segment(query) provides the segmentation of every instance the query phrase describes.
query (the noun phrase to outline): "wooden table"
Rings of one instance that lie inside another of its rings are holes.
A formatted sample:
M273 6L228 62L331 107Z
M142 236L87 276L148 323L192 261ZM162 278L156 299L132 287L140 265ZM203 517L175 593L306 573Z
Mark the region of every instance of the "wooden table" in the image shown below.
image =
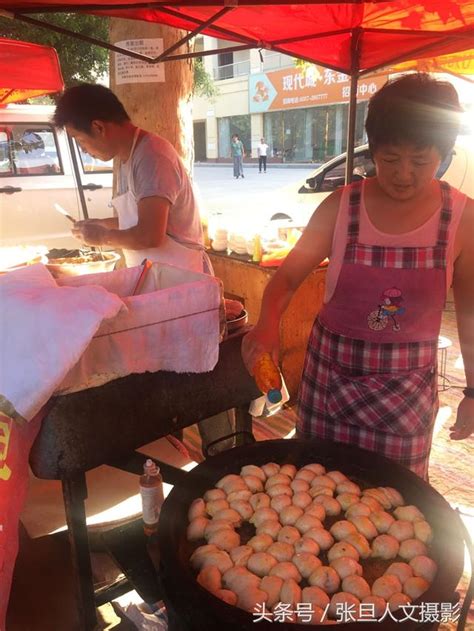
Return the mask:
M295 293L282 318L280 330L280 365L291 397L295 398L299 386L307 343L314 320L323 303L325 287L326 267L320 267L309 275ZM253 324L258 320L264 288L275 273L277 268L263 267L251 261L249 257L217 252L209 250L209 254L216 276L223 281L225 295L242 301L249 315L249 323Z
M240 350L242 334L235 334L220 344L219 361L212 372L199 374L179 374L167 372L136 374L112 381L102 386L55 398L43 421L41 429L31 451L30 462L34 474L41 479L61 479L75 577L79 619L83 631L93 631L97 624L95 607L118 595L105 591L95 595L92 577L84 502L87 496L85 472L104 463L137 473L142 472L143 456L133 451L139 447L229 408L236 408L237 432L237 445L252 441L251 428L252 419L248 413L249 402L261 394L242 363ZM185 473L164 463L159 463L165 481L171 484L179 483Z

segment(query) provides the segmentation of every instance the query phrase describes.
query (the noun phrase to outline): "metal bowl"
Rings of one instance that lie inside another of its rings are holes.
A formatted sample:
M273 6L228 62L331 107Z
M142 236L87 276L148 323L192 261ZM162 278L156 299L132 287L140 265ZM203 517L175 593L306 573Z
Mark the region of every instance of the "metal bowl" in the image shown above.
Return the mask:
M238 316L230 320L227 320L227 329L230 334L241 328L245 326L248 322L248 312L244 309Z
M67 258L50 259L46 265L48 269L54 277L67 276L73 276L91 274L112 271L120 258L119 254L115 252L103 252L103 260L100 253L95 253L97 260L78 262L73 262L72 258L70 263Z

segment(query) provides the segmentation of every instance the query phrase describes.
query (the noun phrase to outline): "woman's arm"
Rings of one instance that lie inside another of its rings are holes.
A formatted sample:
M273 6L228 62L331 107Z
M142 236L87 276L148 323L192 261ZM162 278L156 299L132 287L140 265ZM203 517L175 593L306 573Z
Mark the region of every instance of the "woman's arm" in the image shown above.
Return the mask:
M279 343L279 328L280 320L293 295L309 273L318 266L320 262L330 255L335 224L341 196L341 189L328 196L315 211L298 242L272 278L264 291L259 319L256 325L243 340L242 349L243 359L250 372L257 356L265 351L270 352L276 362L278 361Z
M472 239L474 232L474 200L468 199L457 233L456 249L459 253L456 258L454 267L453 288L459 337L467 384L468 388L474 388L474 250ZM464 397L459 405L455 424L451 428L451 438L459 440L467 437L474 432L474 399Z

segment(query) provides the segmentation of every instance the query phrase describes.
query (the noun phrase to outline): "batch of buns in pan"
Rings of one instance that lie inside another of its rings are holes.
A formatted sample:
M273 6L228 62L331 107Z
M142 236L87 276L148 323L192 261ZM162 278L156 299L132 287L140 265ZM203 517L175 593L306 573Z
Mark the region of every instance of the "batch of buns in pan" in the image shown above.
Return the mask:
M416 599L427 590L437 571L436 563L428 556L433 531L417 507L404 505L404 499L396 489L388 487L362 488L339 471L326 471L322 465L314 463L298 468L291 464L281 465L271 462L261 466L247 465L237 474L225 475L215 486L193 501L188 512L187 539L197 545L190 558L191 565L197 573L197 581L206 589L225 602L251 612L263 609L270 612L282 602L296 608L299 603L311 603L312 623L336 618L342 602L360 609L360 603L369 603L376 618L385 614L388 606L391 612ZM248 539L242 535L249 527L242 528L246 521L254 526L255 534ZM372 565L372 576L364 576L364 566ZM374 566L381 567L379 576L373 577Z

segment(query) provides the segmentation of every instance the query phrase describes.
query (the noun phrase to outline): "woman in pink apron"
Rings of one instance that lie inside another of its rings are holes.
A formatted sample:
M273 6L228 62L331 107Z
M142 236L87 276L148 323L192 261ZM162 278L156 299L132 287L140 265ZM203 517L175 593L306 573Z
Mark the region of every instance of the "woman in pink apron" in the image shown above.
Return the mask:
M307 350L300 389L297 431L298 437L318 437L351 444L382 453L426 478L434 423L438 407L436 374L438 337L447 291L453 282L459 332L468 386L460 406L451 438L462 439L474 432L474 256L471 242L474 231L474 203L459 192L434 178L441 163L451 151L458 131L459 104L454 87L422 75L410 75L385 85L370 101L366 127L377 175L331 194L318 208L299 242L266 288L259 322L244 341L243 356L250 369L256 354L264 348L277 357L279 320L299 284L327 255L330 259L324 305L314 324Z

